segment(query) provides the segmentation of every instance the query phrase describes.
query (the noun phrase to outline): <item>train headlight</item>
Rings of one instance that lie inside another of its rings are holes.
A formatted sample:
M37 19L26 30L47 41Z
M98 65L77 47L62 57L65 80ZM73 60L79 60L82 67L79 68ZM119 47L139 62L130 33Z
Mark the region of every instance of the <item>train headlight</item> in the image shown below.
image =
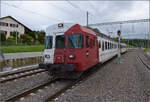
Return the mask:
M69 55L70 60L71 59L74 59L75 57L75 55Z
M45 58L50 58L50 55L47 55L46 53Z

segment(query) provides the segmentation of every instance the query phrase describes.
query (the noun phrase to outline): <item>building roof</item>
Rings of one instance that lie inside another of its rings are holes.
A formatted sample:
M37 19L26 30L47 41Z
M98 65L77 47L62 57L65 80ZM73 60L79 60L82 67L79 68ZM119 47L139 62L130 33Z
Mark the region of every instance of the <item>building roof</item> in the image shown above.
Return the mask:
M0 19L10 18L17 22L18 23L23 26L30 31L33 31L26 26L11 16L4 16L6 17L1 17Z

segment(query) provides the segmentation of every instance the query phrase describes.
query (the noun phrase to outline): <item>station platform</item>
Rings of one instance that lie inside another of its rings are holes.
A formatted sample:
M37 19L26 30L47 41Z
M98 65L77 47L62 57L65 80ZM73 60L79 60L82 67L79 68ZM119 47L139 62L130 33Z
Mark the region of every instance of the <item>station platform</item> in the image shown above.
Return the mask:
M34 57L43 56L43 52L25 52L21 53L8 53L4 54L5 60L12 59L26 58L30 57ZM0 55L0 60L1 62L2 58Z

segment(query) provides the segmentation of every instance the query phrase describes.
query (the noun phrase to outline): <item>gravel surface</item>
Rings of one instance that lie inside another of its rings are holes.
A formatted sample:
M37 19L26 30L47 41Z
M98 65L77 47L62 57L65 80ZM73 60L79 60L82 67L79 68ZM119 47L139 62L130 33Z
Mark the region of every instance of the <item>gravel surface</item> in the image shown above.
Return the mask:
M147 55L150 60L150 52L146 52Z
M115 59L110 62L112 63L105 64L107 65L101 67L101 69L91 76L85 81L78 85L74 88L73 89L66 92L55 100L53 101L56 102L150 102L150 70L149 70L143 66L143 64L139 62L139 61L137 58L137 52L133 51L127 53L122 56L122 63L120 64L116 64L117 60Z
M8 82L1 84L0 85L0 102L11 96L23 91L24 90L26 90L33 87L34 86L44 83L51 79L49 75L48 76L48 72L41 72L43 73L39 73L35 75L25 77L21 78Z
M12 69L12 70L0 72L0 76L3 75L14 73L22 71L24 71L35 68L38 68L38 64L34 64L34 65L25 66Z
M23 97L15 102L45 102L45 100L49 97L54 94L61 89L72 82L71 80L60 80L56 82L47 86L42 89L40 89L35 92L30 94L30 95Z

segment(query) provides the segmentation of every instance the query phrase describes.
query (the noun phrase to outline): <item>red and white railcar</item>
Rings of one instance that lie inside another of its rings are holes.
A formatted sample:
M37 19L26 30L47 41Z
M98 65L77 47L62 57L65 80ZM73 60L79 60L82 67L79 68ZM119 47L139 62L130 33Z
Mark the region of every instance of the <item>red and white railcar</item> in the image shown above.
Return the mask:
M46 44L44 52L44 64L39 64L40 68L44 68L48 70L55 76L57 76L63 78L75 78L79 76L83 72L87 70L93 66L101 62L102 63L110 59L117 54L118 49L117 42L114 41L110 38L101 33L97 32L90 28L84 27L78 24L67 24L63 24L53 25L47 28L46 31Z

